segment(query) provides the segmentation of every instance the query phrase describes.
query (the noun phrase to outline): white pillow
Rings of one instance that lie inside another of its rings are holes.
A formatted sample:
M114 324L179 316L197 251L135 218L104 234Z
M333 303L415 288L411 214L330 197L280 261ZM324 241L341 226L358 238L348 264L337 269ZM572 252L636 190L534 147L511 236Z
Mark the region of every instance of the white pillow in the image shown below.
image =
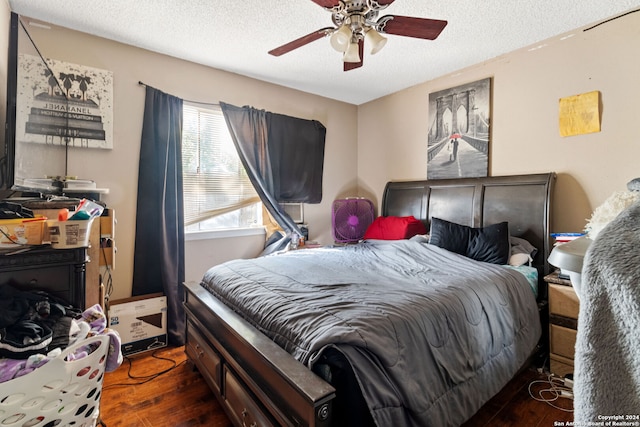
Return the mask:
M515 253L510 256L509 261L509 265L514 266L519 266L527 264L530 266L533 260L529 254L523 253Z
M527 264L530 266L533 261L533 257L537 253L537 249L526 240L518 237L510 236L510 240L511 248L510 257L508 263L512 266L518 266Z
M412 241L416 241L422 243L429 243L429 234L419 234L413 236L408 240Z

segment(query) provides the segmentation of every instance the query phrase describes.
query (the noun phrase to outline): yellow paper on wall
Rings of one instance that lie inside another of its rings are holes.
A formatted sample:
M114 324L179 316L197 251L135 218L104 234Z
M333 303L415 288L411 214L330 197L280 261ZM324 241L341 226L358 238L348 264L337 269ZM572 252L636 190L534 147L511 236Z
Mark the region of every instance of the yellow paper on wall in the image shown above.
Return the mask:
M593 91L586 93L559 99L559 124L561 136L571 136L589 133L600 132L600 91Z

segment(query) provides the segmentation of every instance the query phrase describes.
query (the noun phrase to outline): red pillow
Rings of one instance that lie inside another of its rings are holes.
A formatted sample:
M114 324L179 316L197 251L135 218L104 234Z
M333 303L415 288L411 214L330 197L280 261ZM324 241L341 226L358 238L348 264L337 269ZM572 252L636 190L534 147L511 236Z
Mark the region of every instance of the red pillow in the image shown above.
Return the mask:
M413 216L400 217L395 216L377 217L367 229L364 235L363 239L371 239L392 240L407 239L419 234L426 234L427 230L422 222Z

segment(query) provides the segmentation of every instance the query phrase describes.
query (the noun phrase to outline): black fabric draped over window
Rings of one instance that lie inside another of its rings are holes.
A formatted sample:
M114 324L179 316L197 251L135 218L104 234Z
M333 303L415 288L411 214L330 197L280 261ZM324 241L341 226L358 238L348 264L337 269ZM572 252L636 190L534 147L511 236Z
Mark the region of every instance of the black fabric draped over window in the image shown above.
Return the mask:
M302 119L274 113L265 112L266 119L268 147L273 172L274 186L274 196L278 202L320 203L322 199L322 183L326 129L319 121Z
M278 204L285 202L320 203L322 198L322 183L326 129L319 121L302 119L257 109L248 106L238 107L220 102L221 108L242 162L259 196L267 209L282 228L289 233L295 232L301 235L298 227Z

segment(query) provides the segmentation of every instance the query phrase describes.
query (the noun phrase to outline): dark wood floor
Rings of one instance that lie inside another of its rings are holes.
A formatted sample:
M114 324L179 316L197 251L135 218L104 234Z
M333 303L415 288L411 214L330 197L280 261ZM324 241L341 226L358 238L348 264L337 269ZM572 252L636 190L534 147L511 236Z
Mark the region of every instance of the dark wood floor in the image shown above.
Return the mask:
M190 427L197 426L220 427L230 427L231 423L200 375L186 360L183 347L162 349L132 357L124 362L116 371L106 374L101 399L100 413L103 424L109 427ZM546 375L540 374L533 370L527 370L512 380L505 388L474 415L463 427L498 426L538 427L553 426L555 421L573 421L572 413L557 409L544 402L534 400L529 393L530 383L547 379ZM561 398L552 403L562 408L571 409L570 399ZM547 387L544 383L535 383L530 387L534 394Z

